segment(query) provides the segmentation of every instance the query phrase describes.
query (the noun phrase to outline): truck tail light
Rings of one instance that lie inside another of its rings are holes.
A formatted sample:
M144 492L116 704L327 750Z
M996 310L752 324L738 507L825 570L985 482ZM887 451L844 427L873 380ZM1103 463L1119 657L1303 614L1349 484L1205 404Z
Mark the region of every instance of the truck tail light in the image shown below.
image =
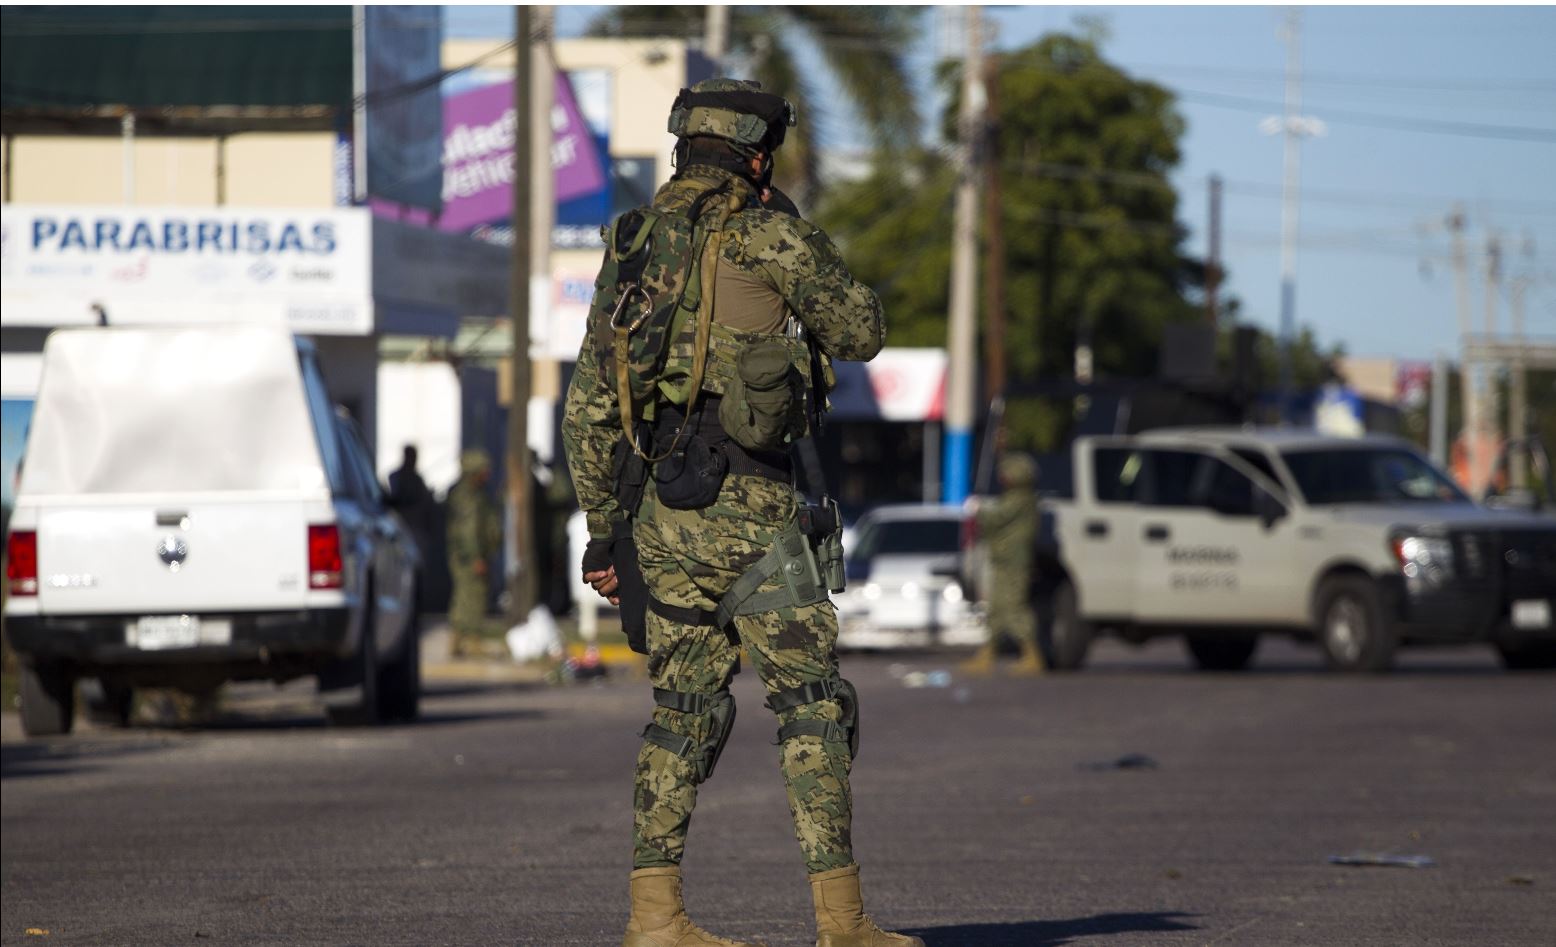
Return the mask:
M334 524L308 526L308 555L309 587L313 589L337 589L343 586L343 569L339 527Z
M7 544L7 567L8 593L12 596L35 596L38 591L37 539L35 530L19 530L11 532Z

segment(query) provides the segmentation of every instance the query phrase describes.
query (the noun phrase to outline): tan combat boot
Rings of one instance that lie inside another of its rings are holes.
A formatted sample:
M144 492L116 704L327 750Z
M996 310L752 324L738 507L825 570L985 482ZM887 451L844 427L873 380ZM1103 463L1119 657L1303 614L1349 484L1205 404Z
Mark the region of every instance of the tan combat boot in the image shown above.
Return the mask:
M1046 669L1045 663L1035 642L1028 640L1023 640L1020 644L1021 653L1018 661L1010 667L1009 674L1013 676L1029 676L1033 677L1042 675Z
M680 867L635 869L630 876L631 913L622 947L765 947L760 944L753 944L717 937L695 926L683 909Z
M858 865L810 875L818 932L817 947L925 947L924 941L919 938L881 930L863 911Z
M994 643L987 643L979 648L974 655L959 665L959 669L968 676L985 677L992 673L995 665L996 649Z

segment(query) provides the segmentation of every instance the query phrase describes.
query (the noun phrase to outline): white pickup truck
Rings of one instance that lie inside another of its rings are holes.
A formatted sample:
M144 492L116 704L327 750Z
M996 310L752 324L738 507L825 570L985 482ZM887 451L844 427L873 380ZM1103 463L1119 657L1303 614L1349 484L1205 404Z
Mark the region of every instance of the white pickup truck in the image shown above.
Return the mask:
M1496 647L1508 669L1556 667L1556 518L1480 507L1406 442L1388 437L1338 438L1297 431L1181 428L1126 437L1082 437L1073 448L1074 498L1047 502L1040 559L1047 645L1056 668L1079 669L1095 636L1108 631L1138 643L1156 635L1182 635L1200 668L1231 671L1248 665L1261 633L1276 632L1317 641L1334 669L1380 671L1390 666L1397 645L1418 642L1483 642Z
M124 723L135 686L170 687L209 695L227 680L317 676L332 719L342 723L413 718L417 711L420 665L416 618L418 552L404 524L387 508L356 425L333 408L311 344L275 327L222 327L67 329L50 335L7 543L6 635L21 660L22 722L29 735L65 733L73 726L77 680L95 678L101 687L95 715Z

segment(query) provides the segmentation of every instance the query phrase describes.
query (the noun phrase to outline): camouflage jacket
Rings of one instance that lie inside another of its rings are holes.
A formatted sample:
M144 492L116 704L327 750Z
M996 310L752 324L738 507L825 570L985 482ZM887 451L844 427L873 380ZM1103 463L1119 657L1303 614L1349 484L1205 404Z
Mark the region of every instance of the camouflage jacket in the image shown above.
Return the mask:
M498 509L486 490L466 477L457 482L449 493L447 503L447 543L449 562L455 566L468 565L478 560L491 561L498 553L502 540L502 524Z
M720 273L735 267L737 276L761 283L787 314L802 323L827 357L848 360L870 360L884 344L885 324L880 302L873 291L853 279L834 245L823 231L803 219L763 208L757 201L754 188L742 178L718 169L697 165L659 190L652 203L656 209L673 211L690 205L697 195L727 181L748 199L745 207L727 220L719 257ZM622 435L616 392L602 379L598 320L609 316L593 310L566 399L562 435L580 506L586 513L591 538L608 537L613 525L625 515L613 495L612 450ZM716 293L713 317L715 324L750 325L752 314L732 309L753 305L751 294Z
M1036 491L1028 487L1011 487L1006 489L995 499L980 504L976 516L978 528L987 546L989 561L993 570L998 573L1028 574L1031 570L1039 525L1040 513Z

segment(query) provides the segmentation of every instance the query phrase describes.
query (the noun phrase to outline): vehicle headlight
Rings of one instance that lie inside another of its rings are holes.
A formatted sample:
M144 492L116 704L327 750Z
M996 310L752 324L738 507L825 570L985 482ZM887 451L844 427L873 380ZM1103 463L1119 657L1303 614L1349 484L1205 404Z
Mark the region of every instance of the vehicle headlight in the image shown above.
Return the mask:
M952 604L960 603L964 599L964 594L960 584L956 582L951 582L942 590L942 597L945 602Z
M882 590L879 584L871 582L864 585L861 591L861 595L865 600L870 601L878 600L881 596Z
M1453 553L1452 546L1448 539L1441 537L1410 537L1397 538L1394 543L1394 552L1406 579L1436 585L1450 578L1453 572Z

